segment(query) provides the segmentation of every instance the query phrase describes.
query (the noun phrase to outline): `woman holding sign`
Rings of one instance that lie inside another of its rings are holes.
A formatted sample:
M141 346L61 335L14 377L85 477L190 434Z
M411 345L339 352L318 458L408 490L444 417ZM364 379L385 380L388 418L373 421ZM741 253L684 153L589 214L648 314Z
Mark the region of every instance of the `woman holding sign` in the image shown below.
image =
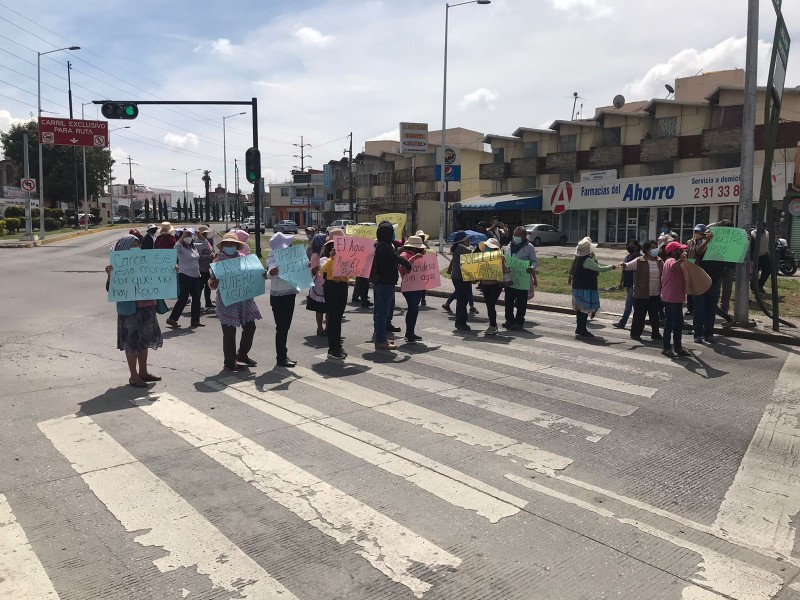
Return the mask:
M276 327L275 340L277 365L283 367L293 367L298 363L288 357L287 340L293 317L296 296L299 291L297 287L281 278L276 256L276 251L286 249L292 246L294 236L279 232L273 234L269 241L271 252L267 260L267 272L270 283L270 302Z
M528 299L528 289L520 289L513 286L507 286L505 290L505 321L502 326L508 329L521 330L524 325ZM528 262L527 273L533 277L532 283L535 287L535 272L538 266L538 260L535 246L527 238L527 231L521 226L514 229L512 240L505 250L505 256Z
M405 317L406 328L405 339L409 344L423 339L415 334L415 328L418 316L420 304L425 294L425 290L403 291L402 293L407 303L408 308ZM406 260L413 267L414 263L424 257L426 252L427 247L422 238L416 235L410 237L405 243L400 254L401 258ZM399 267L400 275L404 276L411 271L401 264Z
M344 231L340 228L332 228L328 234L328 240L324 245L322 258L326 258L321 270L324 280L324 304L326 312L328 344L328 358L336 360L344 360L347 356L342 347L341 325L347 303L349 278L345 276L333 276L334 260L336 253L334 246L334 237L344 236Z
M469 253L470 239L468 235L465 231L461 230L456 232L453 245L451 251L452 258L448 269L455 289L456 301L455 329L459 331L470 331L471 329L467 323L467 307L468 299L471 289L471 282L465 281L462 275L460 260L461 256Z
M218 290L216 305L216 314L222 327L223 337L224 371L240 371L257 365L256 361L249 358L248 354L252 346L256 326L255 321L262 318L254 299L250 298L227 306L222 302L221 296ZM213 262L217 263L222 261L236 259L244 255L242 252L244 244L235 233L226 233L217 247L219 252ZM213 270L209 285L214 290L218 289L219 281L214 277ZM240 326L242 331L238 352L236 350L236 330Z
M496 316L497 318L496 308L497 302L503 289L501 282L495 281L484 280L480 282L480 287L483 293L489 319L489 326L485 332L486 336L496 335L498 331ZM485 252L490 252L501 249L500 242L495 238L490 238L483 242L479 242L479 248Z
M149 373L147 363L149 349L158 349L164 344L156 314L168 311L164 300L140 300L117 302L116 307L118 316L117 333L117 348L125 352L130 373L129 385L139 388L146 388L149 382L161 381L161 377ZM140 248L141 242L135 235L126 235L116 242L111 252L124 251ZM109 265L105 269L109 279L113 268ZM109 280L105 286L108 290Z
M411 270L411 264L404 258L398 255L393 242L395 234L393 225L389 221L384 221L379 224L377 231L377 241L369 280L373 283L374 305L373 320L375 349L392 349L396 346L388 338L387 334L394 330L391 322L394 304L395 290L399 277L398 266L402 266L407 269Z

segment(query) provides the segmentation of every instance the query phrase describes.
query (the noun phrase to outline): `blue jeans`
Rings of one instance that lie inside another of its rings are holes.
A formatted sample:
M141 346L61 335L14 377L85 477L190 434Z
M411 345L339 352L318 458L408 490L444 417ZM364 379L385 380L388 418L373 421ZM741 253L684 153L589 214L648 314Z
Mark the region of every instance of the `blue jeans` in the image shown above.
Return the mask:
M619 323L624 327L627 323L632 311L634 303L634 289L631 285L631 287L627 288L627 293L624 311L620 320Z
M423 289L419 291L403 292L408 307L405 317L406 333L405 331L406 338L415 335L415 328L418 316L420 303L426 293Z
M676 349L682 347L682 330L684 322L683 311L683 303L664 302L663 305L665 312L665 319L663 347L666 350L671 350L673 341Z
M712 336L716 313L716 306L719 298L720 288L720 280L712 281L712 285L706 293L700 296L693 296L694 300L693 321L694 337L705 337Z
M377 284L373 284L374 304L373 311L374 333L374 343L382 343L387 341L387 329L390 323L392 313L391 311L393 303L395 290L395 286L390 284Z

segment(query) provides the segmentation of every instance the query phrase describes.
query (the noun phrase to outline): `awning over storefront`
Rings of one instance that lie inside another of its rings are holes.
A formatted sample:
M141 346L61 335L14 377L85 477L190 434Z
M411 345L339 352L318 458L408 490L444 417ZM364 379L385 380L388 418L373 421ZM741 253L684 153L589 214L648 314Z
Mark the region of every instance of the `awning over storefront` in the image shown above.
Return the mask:
M488 210L500 212L503 211L526 211L541 210L542 206L542 196L523 193L514 193L510 194L488 194L470 198L459 202L453 203L450 208L455 211L477 211Z

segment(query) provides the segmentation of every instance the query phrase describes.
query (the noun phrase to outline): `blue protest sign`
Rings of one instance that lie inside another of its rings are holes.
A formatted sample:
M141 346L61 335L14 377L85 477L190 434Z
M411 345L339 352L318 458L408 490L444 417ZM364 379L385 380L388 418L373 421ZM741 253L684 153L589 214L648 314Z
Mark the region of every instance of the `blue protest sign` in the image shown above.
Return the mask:
M264 268L256 255L252 254L235 259L224 260L210 264L215 278L219 281L218 289L222 303L228 306L265 294Z
M305 247L301 245L294 245L287 248L274 250L272 254L275 260L275 265L279 270L278 276L287 283L293 286L299 291L308 289L313 286L313 280L311 275L309 261L306 252Z
M177 298L177 275L175 268L177 261L177 250L148 250L133 249L124 251L114 251L110 252L111 272L109 278L108 301L117 302L143 300L170 299Z

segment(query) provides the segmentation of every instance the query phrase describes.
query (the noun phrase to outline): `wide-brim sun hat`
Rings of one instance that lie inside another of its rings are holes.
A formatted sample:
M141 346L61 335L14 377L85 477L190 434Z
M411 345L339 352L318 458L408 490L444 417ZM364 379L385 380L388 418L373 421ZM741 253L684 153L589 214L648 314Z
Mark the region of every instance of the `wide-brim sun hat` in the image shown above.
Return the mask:
M426 249L424 242L420 236L415 235L409 237L403 245L403 247L418 249Z
M495 238L490 238L485 241L479 242L479 246L483 251L487 247L492 249L497 250L501 248L499 241Z
M327 231L328 238L329 242L333 237L341 236L345 236L345 231L341 228L337 227L333 227L335 228L332 228Z
M597 243L593 243L590 237L586 236L577 245L575 253L575 256L579 257L588 256L594 252L598 245Z
M148 233L152 231L153 230L157 230L159 226L155 224L149 224L146 229L146 230Z
M429 234L427 234L422 230L421 229L416 231L414 235L419 237L425 242L430 238Z
M225 234L220 242L216 245L218 249L221 249L224 243L229 242L236 243L239 248L240 248L246 245L239 239L235 233L230 232Z
M175 230L171 223L167 221L161 223L159 231L159 234L166 235L173 235L175 232Z
M206 232L211 231L210 227L206 225L201 225L197 227L196 231L199 235Z

